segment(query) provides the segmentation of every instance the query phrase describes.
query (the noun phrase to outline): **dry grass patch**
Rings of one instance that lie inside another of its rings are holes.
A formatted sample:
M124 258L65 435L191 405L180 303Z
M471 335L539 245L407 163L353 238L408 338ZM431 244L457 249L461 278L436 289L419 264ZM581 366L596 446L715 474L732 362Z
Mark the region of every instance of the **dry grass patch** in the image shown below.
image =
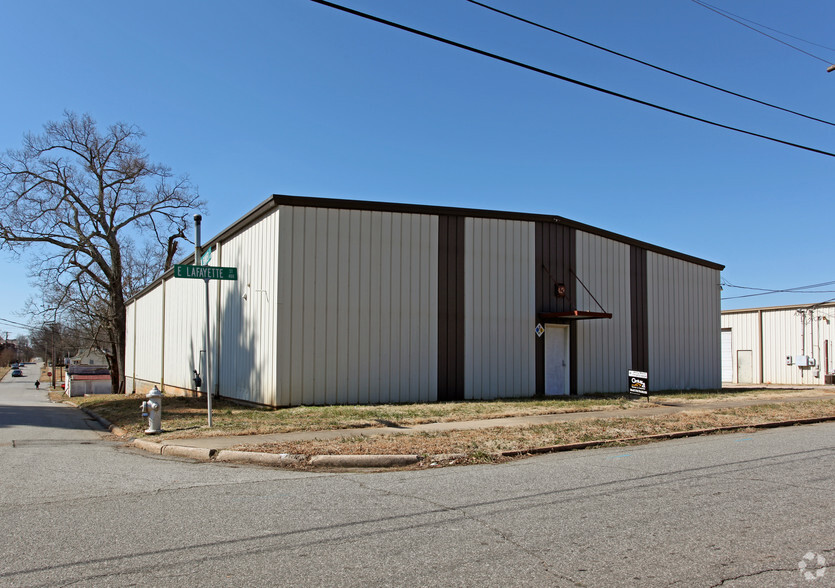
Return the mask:
M207 404L205 399L164 396L162 422L165 433L156 437L166 439L259 434L393 426L410 426L427 423L499 418L517 416L624 409L636 407L636 403L623 396L593 396L553 399L521 399L421 404L396 404L361 406L306 406L277 409L245 406L221 399L213 399L213 428L207 429ZM91 410L134 436L142 436L147 425L140 412L140 404L145 399L143 395L97 395L70 399L73 403ZM641 402L641 407L654 405Z
M677 393L653 396L650 402L633 400L623 395L592 395L574 397L518 399L420 404L395 404L360 406L306 406L276 409L240 405L224 399L213 399L213 428L207 428L207 404L205 399L165 396L163 400L162 426L165 432L155 438L168 439L295 432L392 426L411 426L428 423L451 422L509 417L609 410L638 409L656 406L661 402L673 401L677 404L698 404L703 400L731 400L742 397L748 398L779 394L785 396L809 394L811 390L750 390L744 392L702 393ZM99 395L72 398L72 402L89 409L135 437L143 437L148 421L141 416L140 405L146 396L136 395Z
M274 443L251 446L242 445L235 448L241 450L308 455L393 454L430 456L446 454L466 454L465 462L476 460L481 461L497 452L508 451L530 451L538 448L592 441L610 441L614 444L623 443L622 439L677 432L733 426L742 426L806 418L835 417L835 399L785 404L769 404L751 407L709 411L695 410L665 416L601 419L587 419L580 421L512 428L499 427L487 429L429 433L386 435L371 437L351 437L338 440Z

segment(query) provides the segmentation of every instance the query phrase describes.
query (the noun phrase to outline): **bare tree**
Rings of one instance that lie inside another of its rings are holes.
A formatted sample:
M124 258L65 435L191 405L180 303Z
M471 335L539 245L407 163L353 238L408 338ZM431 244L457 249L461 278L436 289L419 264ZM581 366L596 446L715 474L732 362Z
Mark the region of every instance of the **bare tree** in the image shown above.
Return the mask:
M89 319L91 331L103 330L109 343L113 361L111 368L113 393L123 390L126 337L126 299L156 275L137 275L138 268L149 266L142 259L157 259L162 263L169 250L169 237L185 234L192 213L205 207L187 177L175 178L169 168L150 162L140 142L145 133L132 125L117 123L101 133L91 116L66 112L62 121L46 123L43 134L25 136L21 149L7 151L0 160L0 247L15 251L33 245L39 254L36 274L46 288L53 290L47 303L61 309L69 309Z

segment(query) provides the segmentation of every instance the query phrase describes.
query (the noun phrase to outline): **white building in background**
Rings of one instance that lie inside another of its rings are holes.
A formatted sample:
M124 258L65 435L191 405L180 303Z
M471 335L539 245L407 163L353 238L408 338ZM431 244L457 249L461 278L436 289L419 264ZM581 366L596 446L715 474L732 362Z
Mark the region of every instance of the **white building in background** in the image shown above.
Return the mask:
M771 307L723 311L721 320L722 328L722 381L730 383L813 385L833 383L833 342L835 335L835 302L809 305Z
M720 388L720 271L723 266L556 216L275 195L205 244L202 257L212 266L237 267L237 279L209 282L210 334L207 389L224 397L271 406L416 402L626 391L628 370L648 371L650 390ZM203 280L176 278L172 269L129 302L126 365L127 391L144 392L156 385L167 393L193 394L193 372L204 365L206 312ZM182 263L194 264L194 255Z

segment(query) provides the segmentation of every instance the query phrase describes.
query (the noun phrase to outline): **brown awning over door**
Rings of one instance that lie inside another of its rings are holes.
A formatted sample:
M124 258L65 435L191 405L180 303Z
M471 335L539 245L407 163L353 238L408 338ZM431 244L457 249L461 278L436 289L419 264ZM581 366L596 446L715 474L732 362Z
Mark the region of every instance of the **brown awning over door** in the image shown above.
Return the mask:
M544 312L538 314L538 319L542 322L548 323L549 322L568 319L573 320L600 319L611 319L613 315L611 313L573 310L572 311L560 312Z

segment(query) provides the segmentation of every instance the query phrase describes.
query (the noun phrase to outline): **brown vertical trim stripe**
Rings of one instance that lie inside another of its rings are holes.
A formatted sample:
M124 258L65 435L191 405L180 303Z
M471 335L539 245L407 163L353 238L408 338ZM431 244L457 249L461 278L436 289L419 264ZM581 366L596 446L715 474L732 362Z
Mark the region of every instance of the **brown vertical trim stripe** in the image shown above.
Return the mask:
M535 305L537 314L545 312L567 312L576 309L576 283L572 274L575 270L576 248L576 232L574 228L555 222L537 222L535 226ZM570 384L570 394L576 394L577 386L577 336L572 321L565 321L569 326ZM545 357L545 346L544 337L538 337L536 343L536 393L541 396L545 391L544 373ZM557 296L556 287L561 284L566 288L564 296Z
M630 289L632 362L631 369L646 372L649 368L649 357L647 275L647 250L633 245L630 249Z
M465 217L444 215L440 215L438 234L438 340L438 401L463 400L465 391L464 379L465 353Z

